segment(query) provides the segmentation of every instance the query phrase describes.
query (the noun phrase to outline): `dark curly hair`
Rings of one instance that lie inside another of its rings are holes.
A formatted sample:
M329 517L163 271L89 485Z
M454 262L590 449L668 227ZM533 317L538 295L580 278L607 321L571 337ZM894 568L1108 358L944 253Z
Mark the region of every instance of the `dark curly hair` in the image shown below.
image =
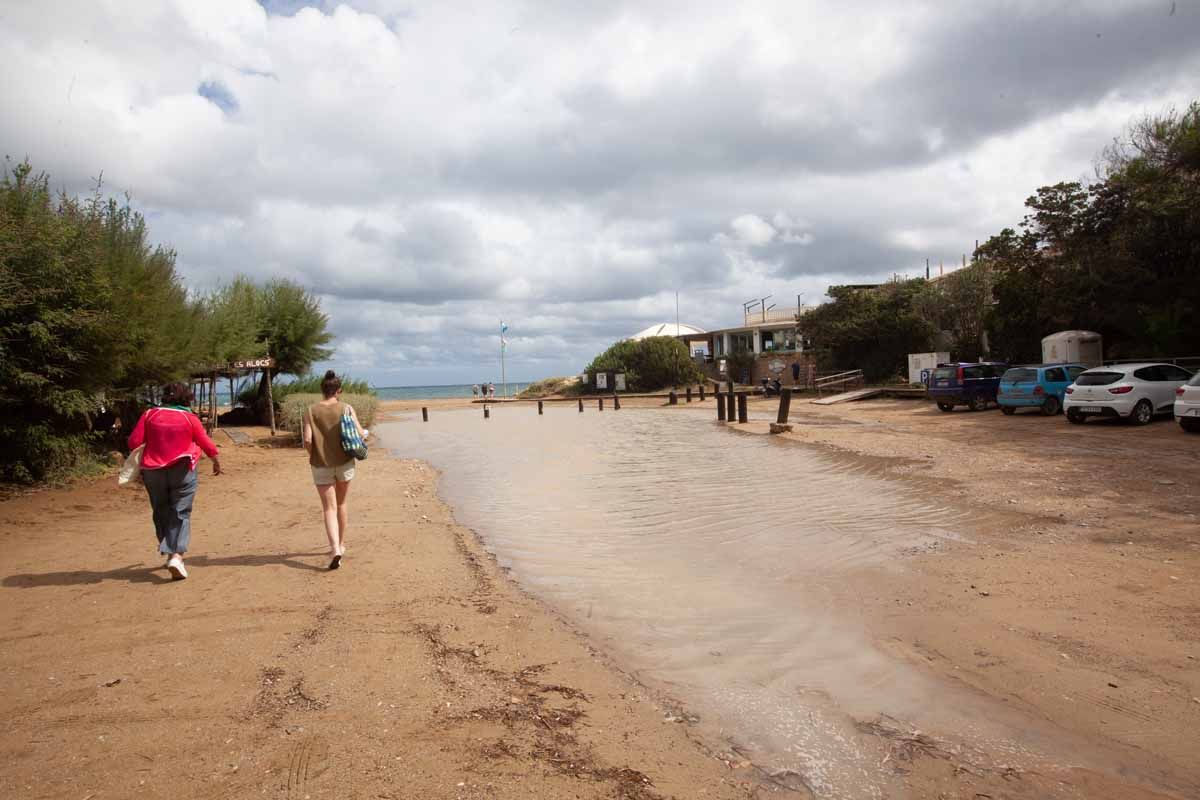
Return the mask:
M177 382L169 384L163 386L161 392L163 405L169 405L190 406L194 396L189 386L183 383Z

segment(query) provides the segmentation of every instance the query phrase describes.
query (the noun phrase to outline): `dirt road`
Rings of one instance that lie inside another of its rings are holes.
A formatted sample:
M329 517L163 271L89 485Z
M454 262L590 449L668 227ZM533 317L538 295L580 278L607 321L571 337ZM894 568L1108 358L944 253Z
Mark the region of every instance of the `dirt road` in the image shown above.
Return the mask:
M316 500L302 452L274 447L234 446L220 435L226 474L201 477L187 581L171 583L156 551L144 492L117 488L114 478L68 490L48 490L0 502L2 648L0 652L0 796L7 798L339 798L740 798L748 796L752 770L723 762L701 750L648 692L613 668L557 618L513 589L434 495L435 475L423 465L372 455L354 482L347 558L339 571L328 572Z
M1143 428L1102 420L1081 426L1027 412L1008 418L996 411L943 413L924 401L882 400L823 407L803 403L793 406L791 439L818 446L856 466L907 481L940 504L969 511L973 521L962 538L905 560L905 570L871 571L849 588L846 601L860 608L882 646L953 680L972 686L1078 735L1112 746L1144 775L1186 797L1200 796L1200 598L1200 436L1184 434L1173 421L1161 420ZM774 400L759 400L759 415L775 408ZM765 422L742 426L763 433Z

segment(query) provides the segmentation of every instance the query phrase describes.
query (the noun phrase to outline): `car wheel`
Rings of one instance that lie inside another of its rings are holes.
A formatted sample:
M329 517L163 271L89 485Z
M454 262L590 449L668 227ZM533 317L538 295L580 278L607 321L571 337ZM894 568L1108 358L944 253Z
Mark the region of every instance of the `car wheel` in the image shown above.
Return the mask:
M1060 409L1060 404L1058 398L1053 396L1047 397L1040 409L1042 414L1046 416L1053 416L1059 413Z
M987 408L987 399L981 395L973 395L968 402L968 406L971 411L981 411Z
M1149 400L1143 399L1136 404L1129 417L1130 421L1138 425L1144 425L1148 424L1152 421L1154 413L1153 406Z
M1005 406L1000 406L1000 409L1004 415L1012 416L1015 412L1015 407Z
M1184 431L1191 433L1200 433L1200 421L1188 419L1180 419L1180 424Z
M951 404L941 402L937 402L937 408L943 412L949 412L953 411L954 406Z
M1069 422L1073 424L1083 424L1085 421L1085 416L1082 414L1074 410L1067 410L1066 415Z

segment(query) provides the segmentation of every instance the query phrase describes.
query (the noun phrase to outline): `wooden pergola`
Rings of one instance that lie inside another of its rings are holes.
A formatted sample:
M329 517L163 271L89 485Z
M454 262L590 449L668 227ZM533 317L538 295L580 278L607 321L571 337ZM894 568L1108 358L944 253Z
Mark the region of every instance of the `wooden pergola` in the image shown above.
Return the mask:
M222 365L209 365L193 370L190 377L191 388L194 396L193 404L199 417L209 431L219 428L217 409L217 387L219 379L227 379L229 383L231 407L236 401L235 380L248 375L260 374L276 367L276 361L272 356L250 359L238 360ZM268 375L267 388L268 407L271 435L275 435L276 429L271 382Z

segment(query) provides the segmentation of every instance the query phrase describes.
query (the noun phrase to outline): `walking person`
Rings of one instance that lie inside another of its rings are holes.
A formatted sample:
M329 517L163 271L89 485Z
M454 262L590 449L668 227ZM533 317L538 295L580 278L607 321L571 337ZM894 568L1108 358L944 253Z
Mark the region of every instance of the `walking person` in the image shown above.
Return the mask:
M366 440L368 433L360 424L353 408L340 400L342 380L330 369L325 374L321 383L323 399L306 409L303 422L303 444L308 453L314 483L321 501L325 530L329 542L331 559L329 570L339 569L345 550L345 538L348 525L347 499L350 483L355 474L355 458L343 449L341 435L341 423L343 415L349 414L361 437Z
M473 384L472 389L473 399L477 400L479 398L480 388L479 384Z
M168 557L166 567L174 580L185 580L189 575L182 559L190 544L190 520L198 484L196 468L202 452L212 460L212 475L220 475L221 469L218 449L207 434L199 418L190 411L191 391L184 383L173 383L162 388L162 404L143 413L127 441L131 450L144 445L141 463L141 476L149 498L160 553Z

